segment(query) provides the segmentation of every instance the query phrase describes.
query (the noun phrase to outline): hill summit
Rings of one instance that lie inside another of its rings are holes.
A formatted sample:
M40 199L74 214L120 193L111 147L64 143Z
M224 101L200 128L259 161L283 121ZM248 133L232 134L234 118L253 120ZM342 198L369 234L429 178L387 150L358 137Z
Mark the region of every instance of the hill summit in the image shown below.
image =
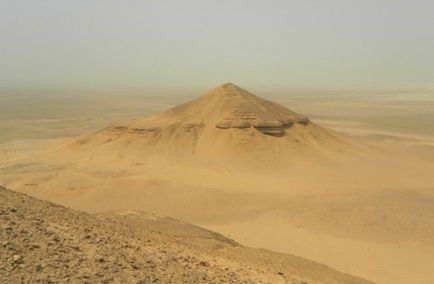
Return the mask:
M218 129L245 129L254 128L265 135L280 136L287 134L286 129L290 128L293 124L298 123L305 125L309 123L308 119L285 108L278 104L262 99L243 89L231 83L227 83L216 88L198 99L170 110L166 113L174 116L174 118L181 119L187 115L191 117L193 121L196 120L191 126L195 126L199 127L206 123ZM197 125L193 125L196 121Z
M113 125L93 134L82 137L78 142L81 148L91 147L110 150L110 155L143 157L147 159L156 158L167 160L184 160L188 157L208 161L242 161L246 162L275 163L279 160L285 160L305 150L326 149L342 139L337 134L330 130L321 127L313 123L306 117L296 113L277 103L263 99L232 83L227 83L213 89L201 97L158 114L148 117L135 120L125 124Z

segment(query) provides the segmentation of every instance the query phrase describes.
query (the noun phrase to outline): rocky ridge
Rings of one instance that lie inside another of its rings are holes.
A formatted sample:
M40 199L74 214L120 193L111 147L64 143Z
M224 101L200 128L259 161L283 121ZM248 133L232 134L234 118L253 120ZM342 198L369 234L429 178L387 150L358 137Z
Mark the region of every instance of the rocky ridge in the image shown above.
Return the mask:
M92 215L70 209L48 202L35 199L24 194L14 192L0 187L0 278L7 283L248 283L370 283L370 282L345 274L323 265L290 255L274 253L269 251L248 248L220 235L190 224L166 217L159 217L135 211L129 212Z

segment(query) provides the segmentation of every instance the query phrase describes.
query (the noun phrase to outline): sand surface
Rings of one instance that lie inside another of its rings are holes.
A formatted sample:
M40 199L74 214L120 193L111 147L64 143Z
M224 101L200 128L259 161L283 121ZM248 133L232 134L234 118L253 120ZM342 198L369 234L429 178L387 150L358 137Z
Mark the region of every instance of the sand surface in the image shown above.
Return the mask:
M131 119L159 112L182 101L178 96L158 102L158 98L135 95L112 96L111 100L101 97L106 103L97 109L93 104L59 105L52 108L33 109L27 120L20 116L13 120L5 111L0 122L2 129L0 151L0 184L38 197L92 213L119 210L140 210L182 219L226 235L244 244L297 255L329 265L339 270L380 283L431 283L434 278L432 267L434 260L434 149L434 102L427 96L402 97L395 94L355 95L342 96L325 94L320 96L289 94L285 96L277 93L268 97L311 119L315 129L310 132L309 147L289 146L288 159L279 160L274 167L270 158L264 166L225 163L218 159L181 159L177 161L149 159L139 151L143 148L129 138L114 147L90 147L83 150L69 147L80 134L92 135L100 128L128 124ZM262 145L275 147L274 136L261 139ZM204 145L214 142L212 136L205 136ZM301 139L307 138L301 125L298 130ZM140 128L149 127L139 120ZM59 111L62 106L69 111ZM211 146L205 153L213 151ZM131 149L124 152L119 149Z

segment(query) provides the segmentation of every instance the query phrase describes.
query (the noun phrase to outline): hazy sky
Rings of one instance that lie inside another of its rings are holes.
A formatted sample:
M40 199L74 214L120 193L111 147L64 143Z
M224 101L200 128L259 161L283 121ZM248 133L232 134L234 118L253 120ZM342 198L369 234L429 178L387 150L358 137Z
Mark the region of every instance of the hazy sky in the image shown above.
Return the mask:
M353 88L434 89L434 0L428 0L243 0L142 0L138 1L88 0L10 0L0 0L0 87L110 87L212 86L229 81L245 86L260 86L280 88L349 89Z

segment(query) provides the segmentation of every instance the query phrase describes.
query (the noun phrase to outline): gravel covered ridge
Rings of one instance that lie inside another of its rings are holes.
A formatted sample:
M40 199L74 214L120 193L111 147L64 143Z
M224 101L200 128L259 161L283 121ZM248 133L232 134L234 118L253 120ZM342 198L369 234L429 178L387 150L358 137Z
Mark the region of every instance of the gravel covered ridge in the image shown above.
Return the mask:
M220 235L210 232L216 239L209 244L209 239L202 245L194 245L198 238L179 238L179 234L171 235L170 230L158 230L151 226L140 226L114 218L89 214L73 210L0 187L0 282L5 283L300 283L370 283L364 280L341 273L325 266L298 258L266 251L246 248ZM311 265L312 269L300 268L306 264ZM292 265L300 265L299 269ZM320 280L324 273L324 281Z

